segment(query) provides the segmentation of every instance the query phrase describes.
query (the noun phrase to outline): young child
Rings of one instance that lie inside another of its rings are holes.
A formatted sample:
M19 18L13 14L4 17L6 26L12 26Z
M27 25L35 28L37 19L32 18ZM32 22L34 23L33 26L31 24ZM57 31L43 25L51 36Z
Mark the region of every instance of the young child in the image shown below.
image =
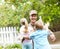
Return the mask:
M36 31L34 33L30 34L30 37L28 37L34 41L34 49L51 49L51 48L48 41L48 35L51 34L47 31L49 30L44 29L44 26L42 22L38 21L35 23Z
M30 35L30 31L34 31L33 30L32 28L28 26L28 23L26 19L24 18L23 17L20 21L21 26L20 31L20 37L22 38L20 38L22 42L22 49L32 49L32 40L28 39L24 39L23 37L28 37Z
M48 37L50 33L48 30L49 29L44 28L44 25L42 21L39 20L35 23L36 31L29 35L31 36L27 37L23 37L26 39L32 39L34 42L34 49L51 49L51 48L48 41Z

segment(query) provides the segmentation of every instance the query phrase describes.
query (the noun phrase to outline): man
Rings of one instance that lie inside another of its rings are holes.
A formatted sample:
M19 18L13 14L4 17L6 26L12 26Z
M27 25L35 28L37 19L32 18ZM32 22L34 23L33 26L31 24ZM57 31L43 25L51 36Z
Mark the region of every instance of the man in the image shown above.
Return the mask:
M37 11L35 10L31 10L29 14L30 15L29 19L30 18L29 28L30 27L34 29L29 29L30 31L30 36L32 34L32 30L36 30L35 27L35 23L38 17L37 16ZM49 37L53 40L51 41L55 41L56 37L55 39L55 36L52 31L48 30L50 33ZM34 49L34 41L32 39L33 49ZM24 39L29 39L29 37L24 37Z
M35 10L31 10L29 14L30 15L29 19L30 17L30 21L29 26L32 27L35 31L35 27L34 26L36 21L38 17L37 15L37 11ZM54 41L56 40L55 36L51 30L49 30L50 34L49 36L53 42Z

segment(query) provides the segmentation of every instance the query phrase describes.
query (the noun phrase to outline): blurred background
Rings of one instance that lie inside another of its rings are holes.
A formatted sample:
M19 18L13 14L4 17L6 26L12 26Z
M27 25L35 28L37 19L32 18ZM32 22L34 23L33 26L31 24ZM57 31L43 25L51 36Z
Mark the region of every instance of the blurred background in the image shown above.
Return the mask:
M59 38L60 34L60 0L0 0L0 28L3 28L5 27L4 31L5 29L6 31L6 27L14 27L12 28L16 27L17 31L19 31L20 25L20 19L24 17L29 21L29 14L30 10L35 9L33 10L37 10L38 14L38 19L40 15L41 16L43 21L45 22L43 23L45 23L49 22L50 24L49 28L53 31L56 37L57 38L55 42L50 41L50 38L49 40L50 44L54 45L59 44L60 44L60 36ZM60 48L56 48L59 49L60 49ZM3 29L0 30L1 31ZM59 47L58 45L57 47ZM9 30L9 29L8 28L8 30ZM13 28L13 30L14 30L14 29ZM16 31L16 30L15 29L15 31ZM0 34L0 36L1 36L1 35ZM55 47L56 47L56 46L55 45ZM11 49L11 48L10 47L10 49ZM55 49L55 48L54 47L54 49Z

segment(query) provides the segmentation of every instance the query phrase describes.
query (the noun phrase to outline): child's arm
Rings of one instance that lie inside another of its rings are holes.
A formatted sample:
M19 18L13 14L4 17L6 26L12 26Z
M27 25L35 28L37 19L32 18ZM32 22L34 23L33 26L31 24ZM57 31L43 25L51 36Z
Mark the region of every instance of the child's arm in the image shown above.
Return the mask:
M35 35L36 35L34 31L33 33L31 33L28 37L24 37L22 38L30 40L34 39Z
M51 30L48 30L50 34L49 36L52 41L55 41L56 39L55 35L54 34Z
M30 38L28 37L23 37L23 39L27 39L30 40Z
M48 30L49 34L50 32L49 36L52 41L55 41L56 39L56 38L53 32L50 30L49 30L48 26L49 28L49 22L48 22L44 25L44 29Z

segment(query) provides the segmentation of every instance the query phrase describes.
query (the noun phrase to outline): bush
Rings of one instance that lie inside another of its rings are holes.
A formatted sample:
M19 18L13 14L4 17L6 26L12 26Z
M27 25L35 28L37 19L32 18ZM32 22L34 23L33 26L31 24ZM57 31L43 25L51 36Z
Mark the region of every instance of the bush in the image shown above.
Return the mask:
M0 49L2 49L2 46L0 46Z
M13 45L9 44L11 45L7 45L6 44L5 49L12 49L13 48L22 49L22 46L19 44L11 44Z

